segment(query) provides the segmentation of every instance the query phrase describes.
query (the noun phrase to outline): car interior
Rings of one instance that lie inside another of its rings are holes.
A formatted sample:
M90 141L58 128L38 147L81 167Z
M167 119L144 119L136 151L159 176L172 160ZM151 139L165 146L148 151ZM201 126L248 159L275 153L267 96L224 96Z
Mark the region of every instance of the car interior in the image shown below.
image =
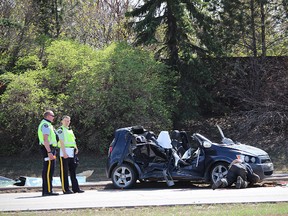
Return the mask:
M185 131L181 131L175 130L171 132L171 138L168 131L161 131L156 140L156 135L152 132L137 128L136 130L132 130L133 136L131 144L131 153L136 163L140 165L144 171L150 171L156 169L162 170L168 167L172 163L176 168L185 166L189 166L191 161L199 156L200 152L200 148L191 148L190 145L188 136Z

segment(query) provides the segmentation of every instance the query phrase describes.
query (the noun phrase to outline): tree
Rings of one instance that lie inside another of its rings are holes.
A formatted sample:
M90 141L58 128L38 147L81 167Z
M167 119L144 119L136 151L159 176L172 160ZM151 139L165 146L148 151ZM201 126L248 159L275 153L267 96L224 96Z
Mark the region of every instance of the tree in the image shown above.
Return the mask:
M71 111L73 116L77 116L83 139L86 137L85 143L89 149L96 149L102 152L106 151L107 146L114 130L120 127L124 127L134 125L145 125L145 127L158 131L161 128L170 128L170 113L168 107L164 101L163 90L163 83L164 77L160 76L167 68L163 64L156 62L151 54L140 49L133 48L124 43L110 45L104 50L97 53L95 57L93 66L85 67L77 73L70 83L68 92L69 98L67 98L68 104L67 110ZM97 143L103 143L98 146Z
M57 108L52 106L51 96L48 89L40 88L42 76L46 73L43 71L27 71L27 73L10 77L10 81L6 90L0 97L0 112L1 130L5 131L11 138L12 143L5 143L10 146L1 145L1 153L4 154L9 155L17 153L28 154L37 142L36 129L39 120L40 120L43 110L48 107ZM9 74L2 75L1 80L5 79Z
M31 37L30 30L33 20L33 12L31 9L31 1L28 0L24 1L6 1L6 0L2 2L3 6L3 11L1 11L3 15L0 19L1 31L1 53L0 51L1 62L3 62L3 66L2 70L9 70L14 67L16 62L23 52L25 52L34 47L31 44Z
M187 117L194 117L199 115L200 104L206 102L210 99L205 88L211 80L209 77L210 73L205 67L199 66L201 61L192 59L196 57L208 56L219 51L217 41L213 40L214 35L212 31L209 32L213 20L207 14L206 5L203 1L173 0L148 0L141 6L126 14L134 19L131 24L136 33L135 45L148 45L155 44L159 47L158 51L159 59L166 62L175 73L166 72L169 80L166 84L166 101L172 104L177 104L173 109L173 123L175 127ZM186 81L188 77L193 78L190 83ZM204 77L209 79L203 80ZM173 90L177 92L175 95Z
M164 101L163 92L163 78L159 73L163 74L168 68L163 64L155 61L150 53L130 46L125 43L114 44L103 50L96 51L90 47L69 41L56 40L45 49L46 65L35 64L35 70L30 69L17 75L9 73L0 76L0 83L6 83L7 88L0 98L0 130L10 135L14 139L10 149L10 154L25 151L30 151L38 146L35 130L41 119L44 109L52 109L56 115L55 123L57 127L63 114L72 116L72 125L75 129L76 136L81 147L87 150L106 152L112 134L115 129L132 125L143 125L154 130L171 127L170 113L169 108ZM18 67L24 70L27 60L36 62L33 55L31 58L26 58L17 63ZM7 146L2 145L3 153Z
M1 2L1 11L2 17L0 18L1 34L1 43L0 56L4 66L2 70L12 71L18 59L24 56L30 55L38 55L42 60L43 54L43 48L46 44L45 43L50 40L59 36L61 32L61 21L63 10L61 10L62 0L28 0L20 1L18 0L12 1L5 0Z
M204 31L208 28L210 19L203 12L202 8L204 5L202 1L174 0L148 0L141 6L126 14L130 17L137 18L131 23L137 35L135 45L140 44L149 45L155 43L159 45L163 43L163 47L159 49L160 52L166 50L167 52L168 64L176 69L180 59L188 60L192 55L194 53L203 55L204 53L209 52L207 48L212 41L206 37L210 36L205 34L205 38L195 38L195 30ZM162 43L161 38L157 38L157 31L162 26L164 26L164 38Z
M209 2L209 14L213 15L213 20L219 22L214 22L213 29L215 36L215 40L217 40L223 44L222 48L226 56L252 56L283 55L287 54L288 31L287 30L287 8L285 1L269 0L271 1L263 0L251 0L247 1L239 0L213 0Z
M49 38L58 38L60 34L63 14L63 0L32 0L33 13L35 17L34 20L34 25L37 26L37 30L39 35L45 36Z
M81 43L89 45L95 48L102 48L114 42L126 41L130 37L128 33L125 29L126 22L125 13L129 8L133 7L133 3L128 0L101 0L95 1L91 0L85 1L75 1L66 2L64 8L65 6L64 29L63 34L67 37L80 42Z

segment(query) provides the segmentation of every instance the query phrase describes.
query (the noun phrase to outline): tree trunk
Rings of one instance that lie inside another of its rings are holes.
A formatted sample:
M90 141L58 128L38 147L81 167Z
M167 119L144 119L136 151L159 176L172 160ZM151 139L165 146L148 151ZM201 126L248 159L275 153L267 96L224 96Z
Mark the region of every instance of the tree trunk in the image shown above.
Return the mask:
M60 34L60 30L61 28L59 14L60 12L58 10L58 2L59 1L55 0L54 3L55 16L56 22L56 33L55 37L58 38Z
M265 23L265 18L264 3L261 2L260 4L261 8L261 30L262 46L262 56L265 57L266 55L266 37L265 39L266 34Z
M251 16L251 22L252 38L252 46L253 56L256 57L257 57L257 53L256 40L256 36L255 21L255 11L254 0L250 0L250 4Z
M179 60L177 42L177 37L176 39L177 32L177 28L176 19L173 14L171 8L170 9L168 4L168 14L167 19L168 17L167 25L168 23L167 40L167 46L169 50L170 56L169 63L172 68L175 69L177 68L177 64Z

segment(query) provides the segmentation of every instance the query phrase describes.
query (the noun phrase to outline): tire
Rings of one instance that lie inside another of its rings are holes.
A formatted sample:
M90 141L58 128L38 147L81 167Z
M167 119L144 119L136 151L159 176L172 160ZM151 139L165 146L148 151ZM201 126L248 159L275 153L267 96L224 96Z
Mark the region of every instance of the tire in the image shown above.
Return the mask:
M228 168L229 164L224 162L220 162L216 164L212 167L210 174L210 178L211 184L213 184L218 180L222 178L227 176L228 170Z
M269 176L271 176L273 173L273 171L268 171L270 172L264 172L264 175Z
M131 188L136 182L136 174L134 170L130 165L126 164L121 164L123 165L117 166L115 167L112 172L112 181L115 188L119 188L124 189Z

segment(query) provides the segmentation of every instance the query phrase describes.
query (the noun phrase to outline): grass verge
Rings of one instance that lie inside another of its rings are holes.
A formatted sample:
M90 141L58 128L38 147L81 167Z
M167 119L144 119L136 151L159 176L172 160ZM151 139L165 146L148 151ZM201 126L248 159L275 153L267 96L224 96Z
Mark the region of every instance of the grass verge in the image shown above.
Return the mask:
M0 157L0 165L1 163L0 171L0 175L11 179L15 179L21 176L41 177L42 169L42 160L41 155L37 153L33 155L17 157L17 156L4 157ZM86 180L92 182L96 181L107 180L105 170L106 157L104 156L99 157L94 154L86 154L88 153L83 154L79 154L80 163L77 169L77 174L87 170L94 170L93 174ZM59 163L57 159L55 169L54 176L59 176Z
M74 210L41 211L33 212L13 212L5 213L5 215L25 216L40 215L66 215L73 216L80 215L84 216L93 215L109 216L113 215L122 216L147 216L145 215L154 216L163 215L168 216L172 215L191 216L223 216L227 215L232 216L273 216L288 215L288 202L282 202L280 203L272 203L232 204L198 205L186 205L154 207L153 206L147 207L120 208L106 208L96 209Z

